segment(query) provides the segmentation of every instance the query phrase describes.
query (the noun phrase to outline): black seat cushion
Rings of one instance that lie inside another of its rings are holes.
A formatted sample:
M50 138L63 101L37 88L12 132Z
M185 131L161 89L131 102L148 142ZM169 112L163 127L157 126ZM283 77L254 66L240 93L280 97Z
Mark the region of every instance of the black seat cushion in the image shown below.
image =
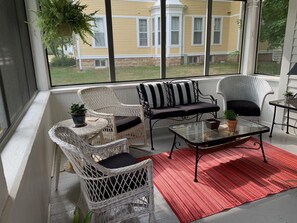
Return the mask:
M97 193L93 193L93 200L94 202L113 197L143 186L146 182L146 173L143 173L143 169L142 171L138 171L130 173L123 175L112 177L108 177L101 180L92 181L90 180L87 185L90 191L94 190L96 188L98 189ZM103 166L110 169L114 169L124 167L135 164L138 162L133 156L128 153L120 153L103 160L99 161L98 163ZM97 172L97 175L101 175L101 174Z
M184 111L186 115L192 115L200 113L203 113L216 112L220 110L220 107L214 104L205 102L198 102L198 103L183 105L176 106L176 108L177 108Z
M137 161L131 154L127 153L122 153L109 157L106 159L99 161L98 163L103 166L110 169L120 168L123 167L135 164L137 163Z
M227 102L227 109L234 110L238 115L245 116L260 116L260 109L258 105L257 105L253 102L246 100L233 100Z
M124 131L137 125L141 123L141 121L140 117L136 116L115 116L115 122L117 130L118 133Z
M192 115L200 113L216 112L220 110L220 107L214 104L205 102L198 102L198 103L182 105L177 105L179 106L165 108L151 109L151 119L158 119L174 117L178 117Z
M151 109L151 114L150 112L151 117L149 118L154 119L159 119L175 117L182 116L186 115L184 111L176 107L169 107L165 108L161 108Z

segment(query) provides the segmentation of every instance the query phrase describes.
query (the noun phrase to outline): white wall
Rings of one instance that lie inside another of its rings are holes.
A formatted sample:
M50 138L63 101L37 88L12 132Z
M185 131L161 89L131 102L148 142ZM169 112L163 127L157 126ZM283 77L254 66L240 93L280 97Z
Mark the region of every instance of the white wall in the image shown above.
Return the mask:
M1 153L1 157L5 178L0 174L0 192L7 181L8 194L1 194L1 202L8 196L10 197L6 200L4 210L0 217L0 223L46 223L48 218L48 208L50 201L50 190L51 168L51 164L53 153L53 145L48 136L48 129L52 126L50 102L50 92L39 93L12 137Z
M68 112L69 108L72 103L79 102L79 99L77 95L77 88L73 88L62 90L63 89L56 90L52 90L53 110L53 119L55 123L62 120L72 118ZM114 88L115 92L120 100L124 103L131 104L139 104L139 102L135 84L125 84L121 85L108 85ZM272 120L273 112L273 108L268 102L276 99L278 92L278 78L276 78L261 76L261 78L267 79L267 80L273 89L275 93L274 95L269 95L266 100L263 109L261 120L269 125L271 124ZM218 77L204 78L199 79L199 87L201 91L205 94L210 94L214 96L218 101L218 106L223 107L223 104L221 96L216 94L216 87L218 80L222 78L222 76ZM157 124L156 128L162 128L167 126L173 123L170 121L162 121ZM218 117L222 117L223 113L222 108L218 113ZM148 130L148 123L146 126Z
M1 179L5 179L4 174L3 168L2 165L2 161L0 158L0 180L1 178L0 185L0 217L3 210L9 196L8 193L6 182L7 181ZM0 223L1 221L1 216L0 218Z

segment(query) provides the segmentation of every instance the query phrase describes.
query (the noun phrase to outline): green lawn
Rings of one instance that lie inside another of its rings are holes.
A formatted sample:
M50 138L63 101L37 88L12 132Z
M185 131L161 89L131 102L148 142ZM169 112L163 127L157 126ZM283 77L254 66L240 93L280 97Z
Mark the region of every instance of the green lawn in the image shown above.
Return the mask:
M51 78L53 86L60 85L82 84L87 83L110 82L109 73L108 68L87 70L80 71L75 67L50 67ZM116 75L117 81L141 80L152 79L158 79L160 76L160 67L150 66L145 67L116 67ZM204 68L203 65L182 65L180 66L175 66L167 67L166 70L167 77L171 78L193 76L203 76L203 72ZM233 74L238 73L238 64L234 63L215 63L210 65L210 75L217 74ZM261 64L258 69L261 70L261 73L265 73L264 71L270 73L275 72L273 73L279 74L279 65L270 63L268 64Z

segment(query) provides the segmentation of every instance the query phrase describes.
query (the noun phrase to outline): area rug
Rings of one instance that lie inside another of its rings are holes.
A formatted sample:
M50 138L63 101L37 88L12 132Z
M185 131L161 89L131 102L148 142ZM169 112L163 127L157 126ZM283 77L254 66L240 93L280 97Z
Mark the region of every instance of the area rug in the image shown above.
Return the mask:
M264 143L265 152L268 163L264 163L261 150L255 150L240 148L231 148L213 152L213 153L204 155L199 162L198 171L198 183L194 183L195 151L192 149L180 149L173 152L172 159L168 159L168 152L150 156L153 161L154 171L154 183L167 202L181 222L191 222L240 205L249 202L257 200L266 196L297 187L297 156L276 147L267 143ZM252 147L255 139L251 139L242 145L248 147Z

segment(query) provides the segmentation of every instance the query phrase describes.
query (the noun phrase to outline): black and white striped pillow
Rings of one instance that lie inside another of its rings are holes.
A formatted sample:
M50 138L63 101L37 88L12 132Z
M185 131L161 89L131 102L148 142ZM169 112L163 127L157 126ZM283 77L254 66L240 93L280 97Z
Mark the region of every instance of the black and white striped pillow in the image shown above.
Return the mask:
M155 82L157 83L149 82L151 83L146 83L140 84L140 87L144 97L144 100L148 102L150 107L153 108L157 108L168 107L168 101L167 96L166 85L162 82Z
M173 99L173 106L179 105L190 104L195 103L196 101L194 91L194 86L192 81L187 81L189 82L170 83L170 88Z

